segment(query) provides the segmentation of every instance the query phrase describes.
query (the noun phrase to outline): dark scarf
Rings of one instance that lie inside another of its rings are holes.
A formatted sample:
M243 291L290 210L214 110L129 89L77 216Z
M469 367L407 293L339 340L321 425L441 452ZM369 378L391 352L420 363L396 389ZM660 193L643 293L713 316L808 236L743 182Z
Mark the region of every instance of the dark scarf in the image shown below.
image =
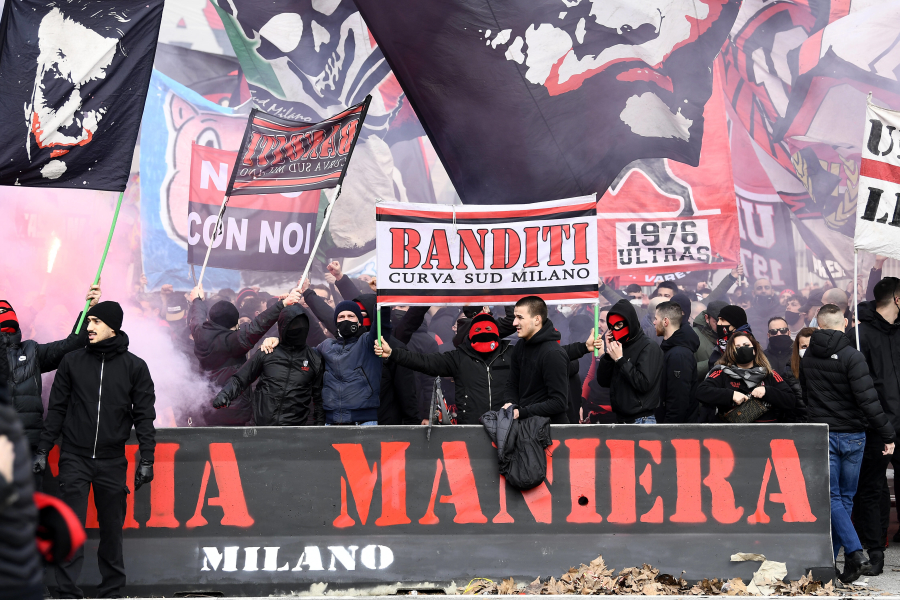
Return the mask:
M733 379L742 380L747 384L748 388L752 389L762 383L766 378L767 374L765 368L761 366L757 366L746 369L735 366L720 365L722 371Z

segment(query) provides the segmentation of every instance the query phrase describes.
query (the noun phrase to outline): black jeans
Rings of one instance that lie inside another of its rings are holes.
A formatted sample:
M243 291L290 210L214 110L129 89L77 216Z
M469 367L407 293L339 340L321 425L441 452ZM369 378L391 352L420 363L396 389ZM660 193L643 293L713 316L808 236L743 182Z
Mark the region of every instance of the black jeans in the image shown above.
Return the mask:
M100 530L100 537L98 551L98 564L102 579L97 589L97 598L118 596L126 581L123 554L123 529L128 491L126 484L127 461L125 456L109 459L93 459L62 452L59 462L59 484L63 500L74 510L81 522L85 525L89 493L92 483ZM77 584L83 565L85 551L81 547L71 561L54 567L57 584L56 594L60 598L83 598L84 594Z
M886 535L890 506L884 504L884 495L887 489L886 469L892 457L883 455L884 443L880 435L872 431L868 431L853 509L853 522L862 547L868 551L874 549L883 550L886 543Z

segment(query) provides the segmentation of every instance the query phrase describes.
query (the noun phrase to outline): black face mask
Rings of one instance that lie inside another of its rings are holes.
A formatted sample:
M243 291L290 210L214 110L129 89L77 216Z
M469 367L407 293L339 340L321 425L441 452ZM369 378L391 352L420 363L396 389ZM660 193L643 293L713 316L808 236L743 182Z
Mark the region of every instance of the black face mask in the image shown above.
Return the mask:
M744 364L753 363L755 354L752 346L743 346L736 348L735 355L737 364Z
M348 320L337 322L336 326L338 337L346 339L354 337L359 334L361 328L359 323Z
M397 327L402 319L406 314L407 311L394 309L391 312L391 322L394 327Z
M727 325L716 325L716 332L718 340L725 340L729 333Z
M800 319L800 313L791 311L786 309L785 313L785 317L786 321L790 324L795 323Z
M788 350L793 343L789 335L779 335L769 338L768 344L771 349L777 352L783 352Z
M291 321L288 328L282 335L282 341L285 345L293 347L301 347L306 345L309 331L309 325L308 318L301 316Z

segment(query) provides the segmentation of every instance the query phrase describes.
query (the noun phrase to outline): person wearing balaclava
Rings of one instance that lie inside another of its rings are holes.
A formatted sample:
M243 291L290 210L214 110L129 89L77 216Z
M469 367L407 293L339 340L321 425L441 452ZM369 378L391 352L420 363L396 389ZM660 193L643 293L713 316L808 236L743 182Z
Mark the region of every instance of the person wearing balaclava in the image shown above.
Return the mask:
M19 319L12 305L7 300L0 300L0 360L6 361L10 367L7 384L9 401L19 416L32 452L36 452L43 424L44 407L42 401L42 379L40 375L57 369L60 362L66 354L85 346L88 340L84 325L78 335L73 332L63 340L41 344L33 340L23 340ZM92 307L98 303L101 294L100 285L93 285L86 298ZM36 478L36 490L41 491L41 481Z
M49 452L61 435L58 471L62 499L74 510L83 526L86 520L89 499L92 491L99 527L98 565L101 580L96 589L96 598L121 597L126 580L123 552L123 528L125 521L127 495L152 481L155 450L155 397L154 384L146 363L128 350L129 338L122 329L123 311L119 303L106 301L94 305L87 313L88 346L65 355L60 364L51 391L46 421L33 465L33 472L42 473L47 469ZM77 584L84 561L83 547L69 561L55 566L56 583L55 598L83 598L84 594ZM134 467L133 486L127 486L128 462L125 449L133 428L139 448L139 462Z
M610 389L610 402L618 423L649 424L656 423L655 412L660 402L659 386L663 363L663 353L659 346L644 333L634 307L628 300L620 300L610 310L607 317L606 351L601 357L597 366L597 380L599 385Z
M270 354L258 350L228 381L212 402L215 409L225 408L249 389L254 381L258 381L251 399L254 421L257 426L306 426L312 412L314 425L325 425L325 419L322 400L322 391L324 375L324 363L320 353L306 344L310 328L310 320L304 309L298 303L281 310L278 319L279 344Z
M294 290L283 300L279 301L259 314L245 326L238 328L239 311L230 301L222 300L208 308L202 287L198 285L191 293L191 303L188 316L188 323L194 342L194 352L202 370L215 386L224 386L230 377L235 374L246 361L246 355L275 323L284 308L298 303L300 299L299 291ZM253 423L253 411L249 395L245 392L232 400L228 406L217 410L206 410L198 415L192 415L194 422L201 421L208 426L244 426Z

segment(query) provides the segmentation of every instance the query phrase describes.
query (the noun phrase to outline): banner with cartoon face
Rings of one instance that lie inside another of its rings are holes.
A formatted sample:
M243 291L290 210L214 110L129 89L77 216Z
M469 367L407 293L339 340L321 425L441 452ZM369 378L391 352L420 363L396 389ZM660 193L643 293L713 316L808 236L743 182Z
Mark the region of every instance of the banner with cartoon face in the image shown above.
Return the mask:
M163 0L129 0L113 3L97 0L76 0L54 4L39 0L21 0L7 3L0 29L0 81L0 185L46 186L123 191L127 183L162 16Z

